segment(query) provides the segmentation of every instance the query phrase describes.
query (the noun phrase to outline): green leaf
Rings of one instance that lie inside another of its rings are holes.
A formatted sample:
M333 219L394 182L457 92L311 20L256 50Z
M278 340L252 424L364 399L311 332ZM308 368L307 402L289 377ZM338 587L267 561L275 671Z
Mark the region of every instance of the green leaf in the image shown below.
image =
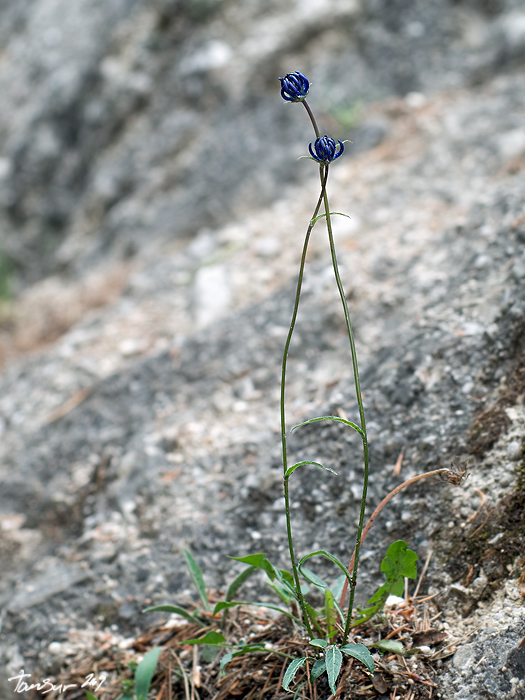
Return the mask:
M267 650L264 644L254 644L250 645L245 645L237 649L230 653L228 653L222 657L220 664L221 672L225 667L232 659L247 653L251 653L255 652L264 651L266 652Z
M205 588L202 572L194 559L188 550L184 549L184 554L189 572L201 600L206 611L210 611L210 607Z
M142 611L144 613L159 611L174 613L178 614L195 623L203 627L207 626L195 616L183 608L181 607L168 604L164 605L159 605L147 608Z
M326 216L326 213L319 215L313 219L312 219L310 223L314 224L320 219ZM330 215L340 215L350 219L351 218L350 216L343 213L337 212L330 212Z
M156 668L161 651L161 647L156 647L147 653L136 669L135 676L135 693L137 700L146 700L149 690L152 678Z
M243 604L242 602L236 601L221 601L216 604L213 611L213 616L224 610L226 610Z
M303 566L303 563L310 558L317 555L323 555L338 566L343 572L345 577L351 586L351 576L342 562L334 555L324 550L318 550L302 557L298 564L298 568L301 574L311 583L325 589L328 588L322 579L321 579L314 574L314 578L310 579L307 572L312 573L310 570ZM334 598L334 605L341 619L344 620L344 616L338 603Z
M329 684L334 696L336 694L337 690L336 682L339 675L342 663L342 654L338 647L334 645L332 645L327 648L325 655L326 670Z
M225 638L221 633L214 631L210 631L203 636L205 637L186 640L179 643L181 644L208 644L214 646L220 646L227 642Z
M289 686L293 680L299 668L303 666L307 660L306 658L301 658L297 659L294 659L289 665L284 675L282 682L282 686L286 692L291 692Z
M395 653L402 656L406 653L406 649L402 643L403 642L392 640L381 640L370 645L382 651L386 651Z
M274 567L266 557L266 553L259 553L257 554L249 555L245 557L237 558L239 557L228 557L234 560L254 566L265 571L272 582L276 578L282 578L282 576L278 570Z
M97 700L97 699L93 694L88 691L84 691L86 692L86 696L88 699L89 700Z
M336 601L340 599L342 594L343 589L346 576L342 575L338 577L330 588L334 597Z
M298 428L311 423L321 421L327 420L331 420L342 423L351 427L360 434L363 438L365 437L363 431L359 426L352 422L337 416L321 416L323 417L318 417L308 420L296 425L292 428L292 432Z
M329 587L327 583L316 574L307 567L302 567L301 572L307 579L311 583L317 587L324 591Z
M220 663L220 669L223 673L226 666L233 658L233 653L227 653L221 658Z
M335 634L336 634L337 630L335 626L336 619L335 615L335 611L334 600L333 595L329 589L325 589L325 619L327 632L327 636L330 641Z
M384 573L386 578L386 583L380 587L368 602L370 604L375 603L378 608L382 608L389 594L401 596L404 592L404 577L415 579L417 576L417 571L416 562L418 558L417 554L413 551L407 548L407 544L402 539L391 544L381 564L381 569Z
M317 659L314 664L310 676L310 680L314 681L322 675L326 670L326 664L324 659Z
M418 556L415 552L407 548L407 544L402 540L398 540L390 545L384 558L381 564L381 570L385 573L387 580L391 577L396 577L400 576L415 579L417 576L417 568L416 563Z
M362 662L366 667L370 673L373 673L375 665L371 653L365 645L358 643L354 644L347 644L340 648L342 652Z
M271 609L275 610L291 619L295 622L300 624L301 622L298 618L293 615L286 610L276 605L270 603L264 602L256 602L250 601L246 602L240 601L231 601L227 603L223 602L218 603L215 607L215 611L219 612L223 609L228 609L237 606L241 605L252 606Z
M320 639L317 638L310 640L309 644L316 647L319 647L325 650L328 645L327 641L323 640L325 639Z
M243 570L232 582L229 587L226 594L225 598L226 602L232 600L237 592L241 586L257 569L257 567L252 565Z
M286 585L284 586L276 582L274 584L267 582L267 584L284 602L288 604L292 600L296 600L297 598L294 591L293 594Z
M284 478L287 479L298 467L306 465L311 465L319 467L324 470L328 471L336 475L338 474L333 469L326 467L319 463L311 461L303 461L292 466L288 468L284 475Z

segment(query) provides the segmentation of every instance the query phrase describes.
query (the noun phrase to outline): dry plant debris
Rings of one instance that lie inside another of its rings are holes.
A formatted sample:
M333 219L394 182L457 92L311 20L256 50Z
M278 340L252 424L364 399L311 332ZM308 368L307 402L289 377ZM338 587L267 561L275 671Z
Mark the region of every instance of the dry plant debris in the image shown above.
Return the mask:
M218 625L203 628L175 618L151 627L126 650L100 642L100 648L81 649L51 681L56 685L77 684L76 690L67 690L67 700L79 700L86 697L81 685L92 672L97 679L104 674L107 678L97 695L98 700L119 700L123 694L123 681L133 681L133 673L127 664L139 659L152 648L159 646L163 648L148 697L158 700L225 700L229 698L242 698L246 700L278 700L293 696L282 689L282 679L290 658L314 652L307 641L286 617L273 618L262 609L255 610L247 606L238 609L227 618L224 633L230 643L265 644L267 651L234 657L221 675L219 664L222 653L215 654L216 648L185 645L184 641L204 634ZM455 650L455 644L446 645L447 634L438 628L440 615L430 597L410 599L394 607L387 608L383 613L356 630L353 641L370 645L380 640L401 641L407 655L373 652L376 670L373 676L352 658L345 660L335 696L331 694L325 675L314 682L309 682L306 669L297 673L294 688L300 688L296 696L308 700L332 700L336 697L351 700L359 698L382 698L412 700L429 700L436 697L435 671ZM63 696L57 690L43 696L36 690L30 694L30 700L45 697L51 700L62 700Z

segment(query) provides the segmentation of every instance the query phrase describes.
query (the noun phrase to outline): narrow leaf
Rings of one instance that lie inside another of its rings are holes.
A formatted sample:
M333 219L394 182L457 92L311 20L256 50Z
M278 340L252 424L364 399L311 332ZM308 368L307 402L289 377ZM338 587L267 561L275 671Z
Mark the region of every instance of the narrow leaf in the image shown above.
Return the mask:
M363 437L365 437L363 431L359 426L352 422L337 416L321 416L323 417L318 417L308 420L296 425L292 428L292 432L298 428L305 425L315 422L327 420L331 420L342 423L351 427L356 431Z
M370 652L366 646L362 644L357 643L355 644L347 644L341 647L341 651L350 656L362 662L366 667L370 673L374 673L374 661Z
M329 589L325 589L325 619L327 631L327 635L330 641L337 631L335 627L335 615L334 600L333 595Z
M225 600L227 602L233 599L235 595L244 582L257 570L257 567L252 565L243 570L232 582L229 587L226 594Z
M203 627L206 625L195 616L183 608L173 605L167 604L165 605L159 605L147 608L142 611L144 613L159 611L174 613L178 614L193 622L198 624Z
M225 637L221 633L214 631L209 631L205 636L201 638L197 638L181 641L180 644L208 644L214 646L219 646L223 645L226 641Z
M338 474L332 468L326 467L319 463L311 461L305 461L296 464L288 468L284 475L284 478L287 479L298 467L307 465L311 465L319 467L324 470L332 473L336 475Z
M334 696L337 691L337 687L336 683L342 664L342 653L335 644L327 648L325 655L326 670L329 684Z
M289 665L284 675L282 682L282 686L286 692L291 692L289 686L293 680L299 668L301 668L305 663L307 659L305 658L300 658L298 659L294 659Z
M135 674L135 693L137 700L146 700L149 690L152 678L156 668L161 651L161 647L156 647L147 653L136 669Z
M317 659L314 664L310 676L311 680L314 681L322 675L326 670L326 664L324 659Z
M344 586L345 576L342 575L338 577L330 588L335 600L339 600L342 594L343 586Z
M317 638L310 640L309 644L313 646L318 647L324 649L328 646L328 644L324 639L320 639Z
M403 644L399 641L389 640L381 640L371 645L377 648L382 651L387 651L392 652L399 655L405 655L406 649Z
M93 694L88 691L84 691L86 692L86 696L88 699L89 700L97 700L97 699Z
M210 607L206 592L202 573L199 567L189 551L184 548L184 554L189 572L201 600L206 611L210 611Z
M221 601L216 604L213 611L213 616L224 610L228 610L229 609L243 604L242 602L236 601Z
M308 581L317 587L324 591L325 589L329 588L328 584L316 574L307 567L302 567L301 571Z
M315 224L318 220L326 216L326 213L319 215L312 219L310 223L311 223ZM340 215L350 219L351 218L350 216L340 212L330 212L330 216L336 215Z
M267 650L264 644L254 644L252 645L245 645L240 648L238 648L232 652L227 654L221 659L220 666L221 670L224 670L225 667L232 659L247 653L251 653L255 652L264 651L266 652Z
M239 557L228 557L234 560L254 566L259 569L264 570L272 581L276 578L283 578L279 571L275 569L275 568L266 557L266 553L259 553L257 554L249 555L245 557L237 558Z
M221 672L224 672L224 670L227 664L231 661L233 657L233 653L227 653L221 658L220 663L220 668Z

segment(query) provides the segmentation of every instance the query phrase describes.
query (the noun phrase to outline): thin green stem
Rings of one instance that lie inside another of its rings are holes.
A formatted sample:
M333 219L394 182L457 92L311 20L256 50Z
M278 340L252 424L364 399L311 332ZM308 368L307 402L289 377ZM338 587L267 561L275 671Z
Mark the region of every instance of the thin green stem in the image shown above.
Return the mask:
M283 464L284 475L288 468L286 433L285 398L285 386L288 355L297 317L304 274L307 252L311 234L318 213L325 195L328 171L321 181L322 189L314 212L307 230L303 246L298 279L291 322L284 349L282 363L280 402L281 424L281 433ZM289 486L289 477L284 477L284 486L285 510L287 528L288 544L295 585L305 625L309 634L312 634L304 598L301 591L293 544L290 511Z
M302 102L309 116L317 138L319 138L320 137L320 133L314 116L306 100L303 100Z
M355 388L361 424L364 459L364 474L360 513L356 537L355 557L353 569L348 612L343 640L343 644L346 643L350 629L359 560L361 536L363 529L368 485L369 457L365 416L360 386L357 358L354 338L348 306L338 267L335 245L333 235L326 184L328 173L328 166L321 166L320 171L321 182L324 181L323 196L327 227L332 261L336 282L342 303L351 351Z

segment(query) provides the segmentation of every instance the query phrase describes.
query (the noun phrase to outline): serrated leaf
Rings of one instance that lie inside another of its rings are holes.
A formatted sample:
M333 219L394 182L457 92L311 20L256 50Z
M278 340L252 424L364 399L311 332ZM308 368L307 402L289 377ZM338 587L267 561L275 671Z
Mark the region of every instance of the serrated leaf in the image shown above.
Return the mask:
M284 475L284 479L288 479L293 472L299 467L307 465L311 465L316 466L326 471L328 471L336 475L338 474L332 468L326 467L320 463L311 461L303 461L292 466L288 468Z
M402 656L405 654L406 650L402 642L393 640L381 640L370 646L372 646L382 651L388 651Z
M245 569L233 580L228 589L225 598L226 602L232 600L239 589L246 580L257 570L256 566L251 565Z
M309 641L309 644L316 647L319 647L325 650L328 645L327 641L324 640L324 639L316 638Z
M337 690L336 682L339 675L342 663L342 654L338 647L334 645L332 645L327 648L325 655L326 672L327 674L329 685L334 695L336 694Z
M296 425L292 428L292 432L296 429L305 425L315 422L327 420L332 420L336 422L340 422L351 427L359 433L364 438L364 434L361 428L352 422L337 416L322 416L308 420Z
M282 686L286 692L291 692L289 686L293 680L297 672L305 663L307 659L305 658L301 658L297 659L294 659L289 665L284 675L282 682Z
M416 562L418 558L417 554L413 551L407 548L407 544L402 539L391 544L381 564L381 569L384 573L386 578L386 583L382 585L370 599L367 604L375 603L378 609L382 607L389 594L401 596L404 592L404 577L416 579L417 575L417 571Z
M183 550L189 572L201 600L206 611L210 611L210 607L206 592L205 586L202 573L199 567L191 554L187 549Z
M183 608L173 605L167 604L165 605L159 605L147 608L142 611L144 613L158 611L174 613L178 614L195 623L203 627L206 625L195 616Z
M210 631L201 638L197 638L181 641L180 644L208 644L214 646L220 646L227 642L225 638L220 632Z
M149 690L152 678L156 668L161 651L161 647L156 647L147 653L139 664L135 672L135 693L137 700L146 700Z
M417 568L416 563L418 556L415 552L407 548L407 543L401 539L391 544L381 564L381 569L385 574L387 579L391 576L396 577L400 576L415 579L417 576Z
M362 662L371 673L373 673L375 665L371 653L365 645L358 643L354 644L347 644L340 648L342 652Z
M310 680L314 681L322 675L326 670L326 664L324 659L317 659L314 664L310 676Z

